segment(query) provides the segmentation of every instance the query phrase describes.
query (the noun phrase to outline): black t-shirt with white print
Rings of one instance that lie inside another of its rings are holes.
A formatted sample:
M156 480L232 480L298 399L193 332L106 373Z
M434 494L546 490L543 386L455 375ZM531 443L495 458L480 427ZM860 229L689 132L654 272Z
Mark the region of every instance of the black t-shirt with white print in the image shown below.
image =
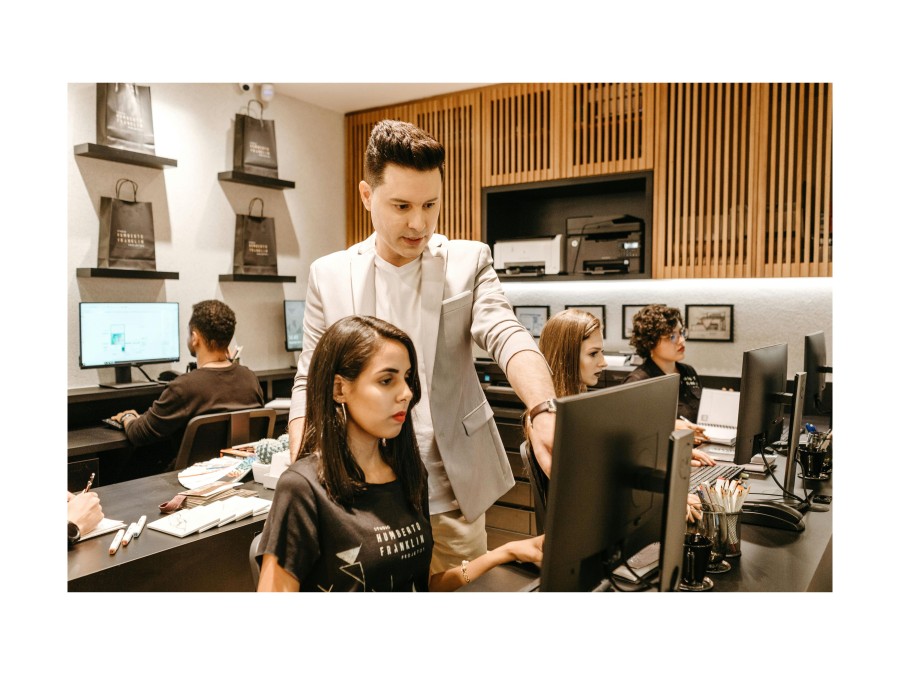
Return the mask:
M427 497L423 501L423 513L419 514L408 503L399 481L383 484L370 484L355 496L352 507L346 508L331 500L316 476L317 458L310 455L299 459L280 476L261 539L258 560L264 554L273 554L282 567L300 581L300 591L427 591L433 540L430 526Z

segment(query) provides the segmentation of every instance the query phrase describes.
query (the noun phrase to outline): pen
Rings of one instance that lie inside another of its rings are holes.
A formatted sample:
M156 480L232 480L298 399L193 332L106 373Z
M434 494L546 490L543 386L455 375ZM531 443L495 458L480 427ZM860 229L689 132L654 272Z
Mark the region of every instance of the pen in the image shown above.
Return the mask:
M135 533L137 527L137 523L133 522L128 526L126 531L122 540L122 545L127 546L130 542Z
M146 515L142 515L136 525L134 535L135 538L139 537L146 522Z
M112 555L116 553L124 537L125 529L119 529L116 534L109 548L109 554Z
M95 476L95 473L91 473L91 474L88 481L86 486L83 491L83 493L85 493L89 491L91 487L93 480Z

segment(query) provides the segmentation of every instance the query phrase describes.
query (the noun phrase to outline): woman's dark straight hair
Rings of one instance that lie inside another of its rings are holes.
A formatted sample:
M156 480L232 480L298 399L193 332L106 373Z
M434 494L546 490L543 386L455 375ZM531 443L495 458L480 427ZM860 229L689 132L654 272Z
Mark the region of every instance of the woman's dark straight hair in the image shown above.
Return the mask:
M347 443L346 424L341 405L334 401L334 379L337 374L350 382L357 379L372 357L385 341L395 340L407 349L411 368L407 382L413 395L399 435L379 445L383 460L394 470L412 507L420 514L427 496L427 473L420 456L412 423L412 410L421 397L415 348L409 335L391 324L371 316L348 316L334 323L324 332L315 349L308 369L305 428L299 455L314 454L318 456L318 476L332 500L346 507L352 506L354 495L366 488L363 472L354 459Z

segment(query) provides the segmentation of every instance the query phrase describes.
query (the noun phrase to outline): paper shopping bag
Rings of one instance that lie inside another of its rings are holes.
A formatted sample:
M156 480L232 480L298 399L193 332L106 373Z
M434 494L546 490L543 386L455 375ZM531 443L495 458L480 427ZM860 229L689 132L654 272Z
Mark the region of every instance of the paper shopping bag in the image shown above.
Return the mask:
M262 103L254 98L249 102L259 104L259 118L250 115L250 103L247 108L248 115L237 113L235 121L233 167L235 171L274 178L278 178L277 156L275 134L275 124L273 120L263 120Z
M254 198L249 204L248 214L237 214L234 245L234 263L233 270L234 274L244 274L277 275L277 262L274 219L264 217L263 212L264 204L262 199ZM252 215L254 202L260 202L260 216Z
M152 206L151 202L137 202L137 184L133 181L123 178L116 183L116 198L101 196L100 213L100 227L98 251L98 267L144 270L156 270L155 245ZM121 187L126 184L130 184L133 190L132 201L120 199Z
M150 87L125 83L97 83L97 140L99 144L132 151L155 155L155 145L151 105Z

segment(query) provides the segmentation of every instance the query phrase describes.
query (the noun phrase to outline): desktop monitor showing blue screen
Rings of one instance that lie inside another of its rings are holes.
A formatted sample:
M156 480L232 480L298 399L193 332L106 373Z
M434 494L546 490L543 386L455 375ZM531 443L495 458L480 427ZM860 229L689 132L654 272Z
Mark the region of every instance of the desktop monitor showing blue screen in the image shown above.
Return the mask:
M734 463L747 465L753 455L761 453L765 447L781 439L784 421L784 396L787 380L787 344L777 344L743 352L743 357Z
M81 302L79 306L79 360L81 369L109 367L116 367L116 384L105 384L100 386L126 386L146 383L131 383L131 367L139 367L144 364L176 362L180 359L179 310L178 302ZM152 383L151 377L147 376L148 384Z
M825 403L826 383L826 374L832 372L832 367L828 365L826 344L824 332L819 331L814 333L806 335L804 339L804 370L807 374L807 383L803 411L804 415L822 415L831 413L830 406Z
M301 300L284 300L284 307L285 333L285 346L287 351L298 351L302 350L303 338L303 324L305 309L305 301Z
M678 396L678 375L670 375L558 399L557 406L552 475L550 482L540 591L588 591L597 589L623 561L653 542L661 542L659 590L672 590L677 587L683 544L692 434L683 432L675 439L673 432Z

